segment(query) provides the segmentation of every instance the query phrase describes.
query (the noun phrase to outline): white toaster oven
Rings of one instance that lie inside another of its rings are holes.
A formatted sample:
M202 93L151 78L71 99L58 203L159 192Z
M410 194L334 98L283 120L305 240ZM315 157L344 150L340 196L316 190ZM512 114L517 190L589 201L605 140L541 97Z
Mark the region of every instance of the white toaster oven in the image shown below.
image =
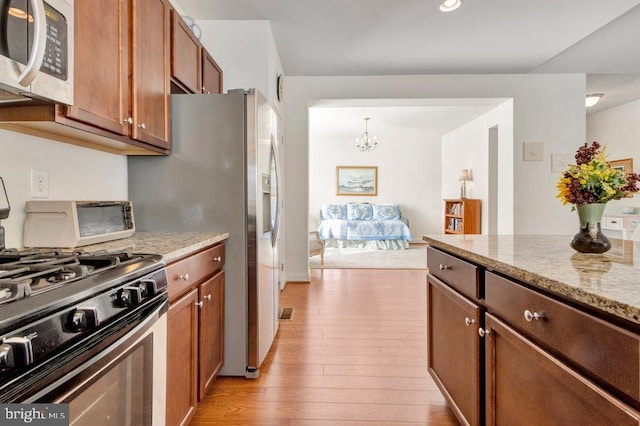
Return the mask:
M28 247L69 248L129 237L135 232L134 216L131 201L61 201L39 200L37 201L27 201L25 205L26 216L23 233L23 246Z

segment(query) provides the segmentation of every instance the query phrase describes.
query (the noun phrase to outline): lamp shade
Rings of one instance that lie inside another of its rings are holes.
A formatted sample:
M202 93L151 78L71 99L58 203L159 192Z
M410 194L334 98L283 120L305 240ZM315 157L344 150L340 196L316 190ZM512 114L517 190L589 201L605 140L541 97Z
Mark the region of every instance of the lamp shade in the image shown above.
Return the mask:
M459 181L470 181L472 180L471 175L469 169L463 169L459 178Z

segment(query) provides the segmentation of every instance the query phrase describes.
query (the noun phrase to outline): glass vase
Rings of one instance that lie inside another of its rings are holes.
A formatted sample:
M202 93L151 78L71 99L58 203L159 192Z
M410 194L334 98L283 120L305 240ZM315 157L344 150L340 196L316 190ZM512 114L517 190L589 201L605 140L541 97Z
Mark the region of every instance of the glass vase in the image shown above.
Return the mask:
M609 240L601 231L601 220L607 203L595 203L576 206L578 212L580 223L580 231L574 237L570 244L573 249L581 253L603 253L607 251L611 248L611 244Z

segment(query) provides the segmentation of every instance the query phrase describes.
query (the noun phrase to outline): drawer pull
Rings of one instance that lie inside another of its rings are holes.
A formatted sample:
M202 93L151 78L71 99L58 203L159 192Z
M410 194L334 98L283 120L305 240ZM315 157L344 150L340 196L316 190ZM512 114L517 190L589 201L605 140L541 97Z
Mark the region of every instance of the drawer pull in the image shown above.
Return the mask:
M466 316L465 321L466 326L469 326L476 323L476 321L475 320L468 317L467 318Z
M222 259L221 256L216 256L218 257L214 257L212 260L217 262L221 262Z
M211 294L208 294L204 296L204 299L208 300L209 302L212 298Z
M204 303L203 301L197 301L199 302L195 302L195 306L199 308L202 308Z
M539 312L532 312L528 310L525 310L524 313L524 317L527 322L531 322L535 320L540 320L543 316L544 315L537 313Z
M189 274L187 273L180 275L179 278L184 281L188 281L189 279Z
M488 329L479 328L478 331L478 333L480 337L484 337L489 334L490 334L490 330Z
M450 270L451 268L452 267L443 264L439 264L439 268L441 271Z

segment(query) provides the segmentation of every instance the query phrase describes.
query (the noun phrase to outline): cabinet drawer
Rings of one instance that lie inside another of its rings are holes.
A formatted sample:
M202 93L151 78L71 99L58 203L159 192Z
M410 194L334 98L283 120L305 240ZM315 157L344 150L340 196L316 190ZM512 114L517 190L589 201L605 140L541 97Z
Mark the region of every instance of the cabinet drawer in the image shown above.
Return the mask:
M633 217L624 217L623 220L623 229L628 229L632 230L636 228L640 223L640 219L636 216L631 216Z
M485 282L485 302L489 310L505 320L517 329L528 335L541 344L582 368L585 373L608 383L635 400L640 402L640 336L543 295L530 290L519 284L487 271Z
M477 266L440 251L431 247L427 247L427 265L429 273L437 277L455 289L468 296L476 299L480 298L479 285L479 272Z
M605 221L604 226L607 229L623 230L623 218L619 217L604 217Z
M169 297L170 301L185 292L195 284L210 276L224 266L224 244L217 245L168 265L167 270L169 288L168 289Z

